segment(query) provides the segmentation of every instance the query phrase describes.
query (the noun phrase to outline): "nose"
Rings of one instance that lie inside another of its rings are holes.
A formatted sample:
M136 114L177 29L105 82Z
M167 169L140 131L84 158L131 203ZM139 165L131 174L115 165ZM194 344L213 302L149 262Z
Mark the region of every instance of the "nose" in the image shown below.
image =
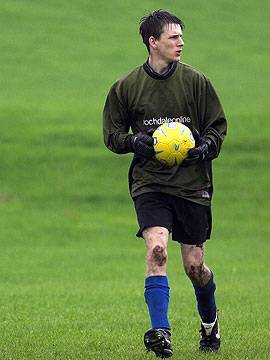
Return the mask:
M181 38L179 38L179 45L182 47L184 44L184 40Z

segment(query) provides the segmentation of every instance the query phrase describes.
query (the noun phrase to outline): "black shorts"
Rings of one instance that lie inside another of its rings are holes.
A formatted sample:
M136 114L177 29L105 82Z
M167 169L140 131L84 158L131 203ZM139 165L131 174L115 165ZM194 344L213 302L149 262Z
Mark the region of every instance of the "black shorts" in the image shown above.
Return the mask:
M194 245L203 243L210 238L212 225L211 206L206 206L178 197L163 193L155 192L150 192L137 196L134 200L137 217L140 229L137 234L138 237L142 237L142 231L148 227L159 226L167 228L172 235L172 239L180 243Z

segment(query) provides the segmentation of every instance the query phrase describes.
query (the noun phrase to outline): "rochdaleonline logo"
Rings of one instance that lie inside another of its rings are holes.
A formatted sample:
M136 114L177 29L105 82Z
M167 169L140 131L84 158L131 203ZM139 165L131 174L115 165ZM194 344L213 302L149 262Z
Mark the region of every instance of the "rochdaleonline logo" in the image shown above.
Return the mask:
M167 117L167 116L163 118L161 117L157 118L147 119L143 120L143 123L145 126L150 125L150 126L155 125L161 125L165 123L175 122L188 123L191 121L191 118L187 116L182 116L174 118Z

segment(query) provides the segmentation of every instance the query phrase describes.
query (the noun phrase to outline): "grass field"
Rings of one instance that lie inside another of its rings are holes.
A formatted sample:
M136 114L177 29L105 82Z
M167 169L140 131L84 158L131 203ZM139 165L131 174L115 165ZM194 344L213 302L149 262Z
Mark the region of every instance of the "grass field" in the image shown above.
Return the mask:
M200 355L197 349L199 323L192 287L183 273L176 243L169 243L169 274L171 289L170 315L176 359L270 359L269 282L270 234L268 222L270 210L269 200L269 99L268 56L270 3L266 0L254 1L210 0L206 1L184 0L178 3L174 1L130 1L96 2L85 0L72 1L4 0L0 2L0 64L1 72L0 107L0 359L20 360L135 359L155 359L152 354L145 355L141 336L150 325L143 297L144 273L144 244L134 236L137 229L133 207L128 194L126 174L131 157L112 154L104 148L101 130L101 114L105 97L110 85L120 76L145 60L146 52L138 35L138 19L149 10L161 8L177 13L186 23L184 61L204 71L213 82L220 96L229 120L229 134L220 157L214 164L215 182L213 239L207 244L207 262L214 271L218 287L217 295L223 343L219 354Z

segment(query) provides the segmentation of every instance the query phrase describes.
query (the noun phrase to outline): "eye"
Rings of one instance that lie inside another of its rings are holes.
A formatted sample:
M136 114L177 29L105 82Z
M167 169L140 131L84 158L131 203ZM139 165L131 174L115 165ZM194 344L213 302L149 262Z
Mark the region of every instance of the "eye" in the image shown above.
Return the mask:
M175 36L172 36L172 38L178 40L178 39L182 39L183 41L183 36L181 35L182 36L177 35L173 35Z

